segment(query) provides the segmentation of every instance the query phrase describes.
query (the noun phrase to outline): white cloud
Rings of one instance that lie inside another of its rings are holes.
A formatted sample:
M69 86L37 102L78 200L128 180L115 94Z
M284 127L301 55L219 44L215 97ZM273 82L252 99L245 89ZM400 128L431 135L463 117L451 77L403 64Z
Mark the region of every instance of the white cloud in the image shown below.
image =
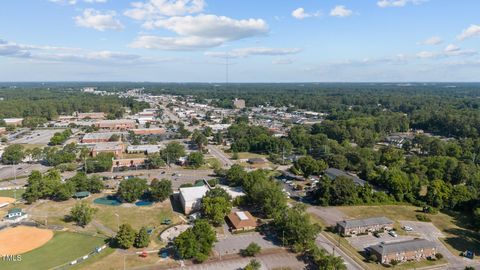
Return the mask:
M422 4L423 3L428 1L430 0L378 0L377 3L378 6L382 8L391 7L403 7L410 3L416 5Z
M176 50L192 50L219 46L226 42L233 41L255 36L264 35L268 33L269 29L265 21L261 19L251 19L237 20L223 16L201 14L196 16L172 17L149 22L146 27L151 28L163 28L171 31L179 35L175 37L168 37L145 35L139 37L129 46L137 48Z
M225 41L221 39L216 39L197 37L165 37L148 35L144 35L136 38L129 46L133 48L153 49L170 50L195 50L209 48L219 46Z
M444 42L443 41L440 37L436 36L434 36L429 38L428 38L418 43L420 45L438 45Z
M450 44L446 46L444 50L446 52L456 52L460 50L461 49L457 46L453 44Z
M314 13L307 13L304 8L300 7L292 11L291 15L295 18L300 20L311 17L316 17L321 16L321 12L319 11L318 11Z
M250 47L246 48L235 49L231 51L227 52L212 51L204 53L207 56L219 58L227 58L225 57L234 58L243 58L255 55L272 56L289 55L298 53L302 50L298 48L279 48L257 47Z
M95 29L99 31L112 30L120 30L124 28L124 27L119 20L115 18L117 13L113 11L108 11L103 13L99 11L92 9L85 9L82 15L74 17L75 21L78 26Z
M416 54L416 57L422 59L431 59L442 58L458 56L471 56L477 54L477 51L469 49L462 49L454 44L450 44L445 47L443 51L439 52L425 51L420 52Z
M353 13L353 11L348 9L344 6L342 5L338 5L330 11L330 16L341 17L347 17L352 15Z
M480 36L480 25L471 24L467 29L464 29L462 33L457 37L457 39L462 40L476 36Z
M294 59L290 58L278 58L273 60L272 59L272 64L277 65L285 65L292 64L294 61Z
M89 3L105 3L108 1L106 0L84 0L84 2Z
M67 47L45 46L18 44L17 43L0 40L0 56L18 58L23 58L31 60L50 62L73 62L80 63L103 64L152 64L159 61L166 61L166 59L156 59L146 58L136 54L131 54L119 52L115 52L106 50L100 51L94 51L77 48Z
M131 4L133 8L126 11L124 14L125 15L136 20L149 20L161 18L165 16L180 16L182 15L198 13L203 11L206 5L204 0L149 0L144 2L134 2Z

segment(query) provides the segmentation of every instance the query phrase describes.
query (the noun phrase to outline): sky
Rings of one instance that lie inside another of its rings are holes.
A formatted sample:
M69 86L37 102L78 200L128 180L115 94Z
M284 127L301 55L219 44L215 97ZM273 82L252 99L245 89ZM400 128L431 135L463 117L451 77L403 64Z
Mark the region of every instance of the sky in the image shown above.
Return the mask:
M478 82L480 73L480 1L474 0L75 0L2 0L0 8L0 81L137 81L166 82L226 82L241 82Z

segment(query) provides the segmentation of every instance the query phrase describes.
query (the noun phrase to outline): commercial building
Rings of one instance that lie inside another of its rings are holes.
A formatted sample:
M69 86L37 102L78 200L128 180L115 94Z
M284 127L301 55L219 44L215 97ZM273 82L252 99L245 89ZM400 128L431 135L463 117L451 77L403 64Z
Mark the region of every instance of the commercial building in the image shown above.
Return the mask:
M23 118L5 118L3 119L6 125L19 126L21 126L23 122Z
M161 145L129 145L127 148L127 153L140 153L151 154L161 152L159 151L163 148L162 147Z
M132 129L131 131L136 135L161 135L166 133L165 129L161 128L148 128L150 129L144 128L146 129Z
M257 219L252 216L249 211L237 211L239 212L234 212L230 213L227 217L229 225L231 228L232 232L243 231L247 231L254 230L257 226Z
M111 132L104 132L102 133L88 133L83 136L81 140L82 143L96 143L109 142L113 135L117 135L121 137L122 134L121 133Z
M145 166L146 162L146 159L144 158L130 158L126 159L114 159L113 162L112 170L115 171L119 170L121 168L136 168Z
M125 119L123 120L105 120L96 122L95 125L96 127L101 129L116 130L127 130L134 129L136 128L136 124L135 120L131 120Z
M91 113L75 113L76 118L80 120L87 119L91 119L96 120L105 119L106 116L105 113L101 112L93 112Z
M369 247L368 251L375 256L380 263L387 264L391 263L393 261L400 262L413 261L417 261L429 258L433 258L437 252L437 248L434 242L423 239L412 239L414 240L403 241L401 242L383 243Z
M335 168L329 168L324 171L324 174L330 178L331 180L335 180L336 178L341 176L346 177L352 179L355 184L356 185L360 186L364 186L366 182L365 180L361 179L357 176Z
M101 153L113 153L115 157L119 157L124 151L124 144L120 142L106 142L104 143L99 143L94 146L91 153L93 157L94 157Z
M201 200L208 190L209 190L207 186L203 185L201 186L200 186L180 188L180 192L179 196L181 204L185 214L187 215L193 212L200 210L201 204Z
M236 99L232 102L234 103L234 107L237 109L241 109L245 108L245 100L241 99Z
M374 218L358 219L346 220L338 222L336 227L338 232L343 235L352 235L361 234L380 231L389 230L393 229L393 221L385 217L372 217Z

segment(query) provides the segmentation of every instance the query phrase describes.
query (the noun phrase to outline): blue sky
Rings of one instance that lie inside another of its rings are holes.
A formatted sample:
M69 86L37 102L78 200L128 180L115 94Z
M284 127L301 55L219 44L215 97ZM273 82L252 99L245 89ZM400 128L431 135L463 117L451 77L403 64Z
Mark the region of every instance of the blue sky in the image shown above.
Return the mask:
M114 81L225 82L225 65L228 57L230 82L294 82L299 81L330 82L427 81L479 81L480 67L480 1L464 0L227 0L3 0L0 12L0 81Z

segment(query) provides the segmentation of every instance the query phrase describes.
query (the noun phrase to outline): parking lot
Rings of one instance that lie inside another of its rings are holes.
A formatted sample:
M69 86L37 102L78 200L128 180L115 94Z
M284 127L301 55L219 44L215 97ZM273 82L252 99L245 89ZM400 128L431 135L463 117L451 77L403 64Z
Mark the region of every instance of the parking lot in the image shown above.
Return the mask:
M47 130L35 130L30 133L32 134L28 134L31 132L28 132L21 137L10 142L13 144L32 144L47 145L49 142L51 138L57 132L61 132L64 130L60 129L51 129Z
M261 235L257 232L250 232L248 233L234 234L226 233L224 238L218 240L215 244L214 250L216 254L225 255L238 253L240 250L246 248L249 244L253 242L259 245L263 249L279 248L270 241L266 239Z
M30 164L22 163L24 164L12 165L0 165L0 179L13 179L16 174L16 178L21 178L14 181L13 180L0 182L0 187L10 186L15 185L24 185L26 182L26 178L22 178L20 177L29 176L32 171L37 170L44 172L49 168L40 164Z
M414 236L412 235L405 236L401 235L394 237L385 232L386 233L380 233L380 237L378 237L378 238L373 235L365 235L348 237L346 238L350 244L351 245L357 250L359 251L363 251L367 248L371 246L376 245L382 242L386 243L390 243L403 241L410 240L414 238Z

